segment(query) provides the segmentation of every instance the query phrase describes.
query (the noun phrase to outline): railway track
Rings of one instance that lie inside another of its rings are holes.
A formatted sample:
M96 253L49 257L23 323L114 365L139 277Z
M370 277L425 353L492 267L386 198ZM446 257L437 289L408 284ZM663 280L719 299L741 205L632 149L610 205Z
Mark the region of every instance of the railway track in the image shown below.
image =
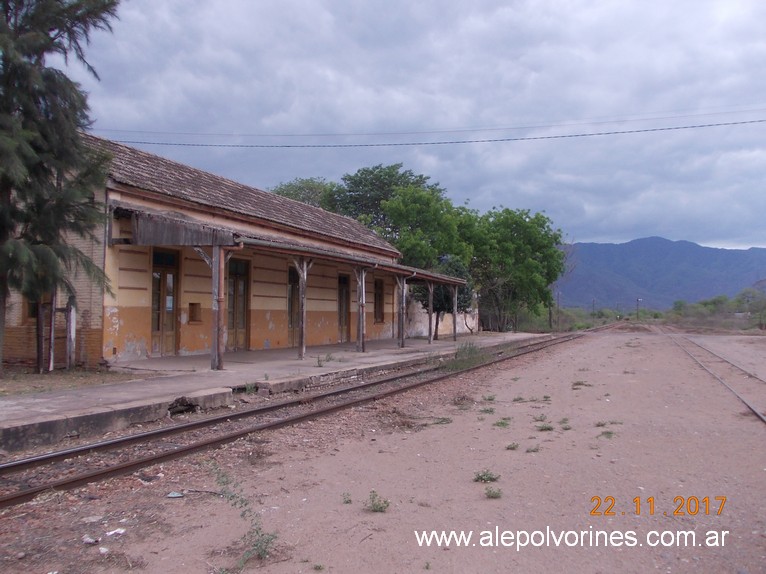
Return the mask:
M436 383L444 379L493 365L579 338L583 333L574 333L538 340L527 344L494 350L480 362L466 367L447 370L430 367L413 373L393 375L371 381L298 396L292 399L182 424L15 460L0 464L0 509L26 502L46 491L78 488L86 484L138 471L143 468L223 445L250 434L282 427L313 419L422 386Z
M737 364L706 346L684 335L666 333L672 341L700 366L739 399L761 422L766 423L766 381L754 373Z

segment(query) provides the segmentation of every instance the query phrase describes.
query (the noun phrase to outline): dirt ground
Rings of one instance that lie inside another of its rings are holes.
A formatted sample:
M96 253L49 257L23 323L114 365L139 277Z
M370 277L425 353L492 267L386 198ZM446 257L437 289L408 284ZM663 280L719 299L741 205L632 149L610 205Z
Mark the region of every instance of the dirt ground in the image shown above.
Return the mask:
M0 513L0 570L4 572L144 572L181 573L236 572L247 549L268 549L268 558L252 557L243 571L369 573L450 572L635 572L756 574L766 572L766 428L733 395L662 335L649 332L598 333L527 358L317 421L244 439L215 451L68 493L50 495ZM705 344L722 349L766 379L766 337L706 336ZM455 530L473 536L468 544L419 544L416 534ZM496 482L475 482L495 476Z

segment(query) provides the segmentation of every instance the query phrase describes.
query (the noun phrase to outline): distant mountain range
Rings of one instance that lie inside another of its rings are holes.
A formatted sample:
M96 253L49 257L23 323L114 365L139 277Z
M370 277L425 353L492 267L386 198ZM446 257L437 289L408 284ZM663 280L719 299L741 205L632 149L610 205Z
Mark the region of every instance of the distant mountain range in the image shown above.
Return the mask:
M641 299L640 308L663 310L670 309L675 301L681 300L691 303L721 295L733 297L745 288L752 287L766 277L766 248L734 249L709 248L687 241L672 241L658 237L651 237L620 244L575 243L567 257L567 272L554 287L554 297L558 299L562 307L604 308L619 309L629 312L636 310L636 299Z

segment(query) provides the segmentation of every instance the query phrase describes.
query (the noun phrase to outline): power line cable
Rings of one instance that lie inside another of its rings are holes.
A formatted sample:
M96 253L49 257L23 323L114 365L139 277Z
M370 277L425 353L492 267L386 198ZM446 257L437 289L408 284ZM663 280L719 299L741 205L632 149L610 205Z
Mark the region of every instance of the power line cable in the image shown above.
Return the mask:
M610 136L697 129L764 123L766 119L749 120L679 126L672 126L626 130L621 130L568 134L498 138L435 141L351 143L325 144L245 144L177 142L167 142L127 140L113 140L118 143L137 145L152 145L174 147L236 148L241 149L253 149L276 148L280 149L333 148L395 147L415 147L445 145L457 145L491 143L516 142Z
M762 113L765 109L761 107L729 111L714 111L698 113L673 114L669 112L664 115L645 114L641 116L630 117L630 116L583 119L577 120L565 120L554 123L510 126L486 126L464 127L418 130L371 132L261 133L203 132L138 130L125 130L105 128L99 128L98 132L115 133L126 133L171 136L239 137L244 138L268 138L272 137L287 138L295 138L318 137L324 138L337 137L360 137L444 134L474 132L490 132L520 130L562 128L566 127L668 120L673 120L757 112Z

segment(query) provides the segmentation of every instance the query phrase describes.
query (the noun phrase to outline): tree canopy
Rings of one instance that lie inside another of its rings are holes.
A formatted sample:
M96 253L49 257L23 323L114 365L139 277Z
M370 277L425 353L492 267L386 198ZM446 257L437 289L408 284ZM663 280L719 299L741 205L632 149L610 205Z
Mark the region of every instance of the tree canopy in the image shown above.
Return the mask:
M541 305L550 308L553 302L550 286L564 270L564 253L559 249L562 239L561 231L552 228L550 218L539 213L533 215L527 210L512 210L505 208L500 210L494 209L481 216L478 221L473 264L471 270L480 298L480 310L485 328L501 331L516 327L518 312L523 308L537 313Z
M526 309L535 314L554 303L550 286L564 271L565 253L562 249L562 234L545 215L524 210L497 209L481 214L467 207L455 207L439 185L431 183L429 176L417 174L398 163L386 166L381 164L344 175L340 184L330 184L323 180L296 180L279 188L279 193L358 219L394 245L402 254L402 264L466 278L474 284L480 299L480 309L484 328L500 330L515 328L519 311ZM435 294L435 309L439 313L452 310L452 302L446 289ZM415 289L416 298L427 306L427 292ZM464 293L462 301L471 301Z
M323 178L296 178L290 181L281 183L271 189L273 193L317 207L326 207L330 197L334 192L338 184L328 182Z
M416 174L411 170L403 170L403 164L399 163L386 166L381 164L367 168L362 168L353 174L345 174L342 178L342 184L336 187L328 197L324 207L331 211L358 219L375 230L387 230L390 226L388 218L382 207L383 202L391 199L397 189L413 187L426 190L441 197L444 192L437 184L428 184L429 176Z
M427 269L435 269L445 256L456 257L466 264L471 260L472 248L459 234L459 214L454 208L450 200L428 188L413 186L395 188L391 198L381 202L381 211L386 221L386 228L377 230L380 234L397 247L402 253L402 264Z
M86 94L63 72L47 65L47 57L57 54L67 60L73 55L96 78L96 72L85 58L85 48L94 29L110 29L110 21L116 14L118 0L2 0L0 24L0 370L2 363L6 305L10 287L17 289L31 297L60 286L68 288L67 272L82 266L103 282L105 278L84 254L65 242L69 234L91 237L94 229L103 216L100 206L93 201L93 186L99 181L103 184L105 158L86 149L80 134L91 124Z

